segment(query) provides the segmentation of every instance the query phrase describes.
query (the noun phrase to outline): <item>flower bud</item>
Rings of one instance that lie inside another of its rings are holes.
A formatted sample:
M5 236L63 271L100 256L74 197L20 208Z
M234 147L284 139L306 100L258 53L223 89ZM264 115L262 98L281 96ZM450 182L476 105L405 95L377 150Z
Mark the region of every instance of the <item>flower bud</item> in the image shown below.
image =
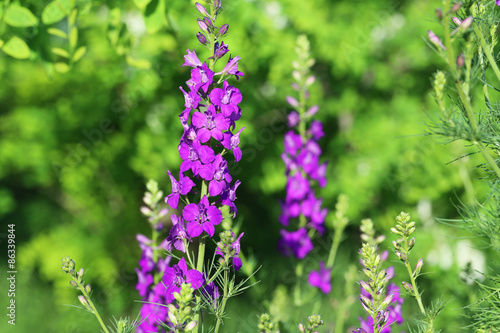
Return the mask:
M454 16L453 18L452 16L452 21L458 26L460 26L462 23L462 21L458 18Z
M84 269L83 268L79 268L81 269L77 272L77 275L80 279L83 278L84 273Z
M300 105L298 101L293 97L291 96L287 96L286 99L287 102L290 106L295 107L299 107Z
M308 86L312 85L315 81L316 80L315 76L312 75L308 77L305 82L305 85Z
M202 31L206 32L208 31L208 27L204 20L200 19L197 20L199 26Z
M408 250L411 250L414 246L416 242L416 240L414 236L413 238L411 238L408 242Z
M76 282L72 280L72 281L69 282L72 287L77 287L78 286Z
M404 254L398 251L396 251L396 254L401 261L406 262L407 260L407 256Z
M441 8L436 8L435 10L435 14L439 21L441 21L443 18L443 12Z
M310 117L314 116L318 111L319 110L319 106L317 105L313 105L315 106L311 106L306 112L306 115Z
M412 294L413 294L413 286L410 284L404 281L403 280L402 285L406 291L407 291Z
M204 6L197 2L196 3L195 5L198 11L199 11L201 15L206 16L208 15L208 13Z
M413 227L409 229L407 234L408 236L412 234L413 234L416 229L417 228Z
M223 24L219 29L219 36L223 36L227 33L229 25L227 24Z
M462 2L458 2L454 4L451 9L451 12L454 13L458 12L462 6Z
M385 308L391 303L394 296L394 294L391 294L387 296L382 302L380 306L381 308Z
M140 209L141 213L146 216L151 216L152 212L148 207L144 206L143 205Z
M419 275L424 263L423 258L420 258L417 263L415 269L414 273L417 277Z
M365 305L366 307L371 308L372 305L372 301L367 297L361 293L360 298L361 303Z
M192 321L188 323L184 329L186 331L190 331L194 329L197 325L197 321Z
M361 281L359 282L361 287L362 288L367 292L371 294L373 293L373 291L369 284L368 283L364 281Z
M473 21L473 17L471 16L469 16L463 20L460 26L460 27L462 30L466 30L471 26Z
M85 288L85 291L89 294L91 292L91 288L90 284L87 284Z
M79 295L78 298L80 302L84 307L90 311L92 311L87 300L83 295Z
M305 329L303 324L301 323L299 323L298 326L298 328L301 333L305 333Z
M213 26L213 24L211 20L207 16L203 18L204 23L208 26L206 27L212 28Z
M178 320L176 316L173 311L168 311L168 316L170 320L174 326L177 326L178 322Z
M391 232L398 235L401 235L401 232L397 230L397 229L393 227L393 228L390 229Z

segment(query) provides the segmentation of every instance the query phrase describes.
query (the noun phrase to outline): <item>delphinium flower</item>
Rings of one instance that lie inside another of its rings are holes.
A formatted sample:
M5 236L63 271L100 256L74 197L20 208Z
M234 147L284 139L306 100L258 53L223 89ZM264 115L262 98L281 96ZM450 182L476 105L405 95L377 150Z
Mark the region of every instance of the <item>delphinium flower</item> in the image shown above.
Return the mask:
M168 213L168 208L161 208L159 204L163 197L163 192L158 189L158 185L155 181L151 180L146 185L148 190L145 194L143 200L146 206L141 207L141 212L147 217L152 229L152 235L151 239L139 233L136 238L142 251L139 266L136 270L138 277L138 282L136 287L143 302L140 313L141 320L136 332L157 332L161 328L161 324L168 321L168 307L162 306L167 300L168 294L162 282L162 278L169 265L171 258L170 256L162 256L166 249L167 240L159 241L159 235L164 226L159 220Z
M220 0L210 0L204 5L196 2L196 7L201 16L197 22L201 30L197 35L198 41L209 50L209 54L205 61L201 61L196 50L187 50L182 66L191 67L190 79L186 83L186 87L179 87L185 99L184 110L178 115L184 131L177 148L182 161L178 178L168 171L172 184L172 192L164 199L173 209L179 209L181 213L172 215L173 226L168 234L166 247L169 251L178 250L184 253L180 262L167 269L163 281L168 291L167 303L174 302L174 296L183 283L188 283L196 296L195 300L197 310L207 295L211 295L214 309L219 292L214 283L215 278L206 267L204 260L206 241L214 236L215 229L223 220L222 206L228 206L229 215L234 218L238 212L235 203L237 189L241 182L233 179L229 172L229 164L232 159L237 163L243 157L239 145L242 129L237 129L237 122L241 116L241 109L239 105L242 100L242 93L232 84L244 75L238 68L240 56L228 57L224 64L219 64L229 50L229 46L222 41L229 28L227 24L217 25L218 16L222 9ZM234 240L228 253L218 248L217 253L223 256L223 263L219 263L222 268L216 272L229 270L227 261L231 261L235 271L241 267L239 256L241 234L236 239L232 230L227 230ZM198 244L197 258L193 257L189 245L194 242ZM228 296L224 291L221 312ZM216 332L221 318L217 317Z
M288 125L291 129L284 135L284 151L282 156L286 169L287 182L285 199L281 204L282 210L279 220L285 228L281 230L281 238L278 245L281 252L288 256L292 255L298 259L304 259L314 247L312 241L311 236L316 233L322 235L325 230L324 223L328 210L322 207L322 199L318 198L314 189L316 184L323 188L326 184L326 162L321 164L320 159L322 152L318 142L324 135L322 124L319 120L311 120L318 110L318 106L306 107L310 85L314 83L316 77L309 75L310 69L314 62L309 53L309 42L306 36L298 36L296 50L299 60L293 63L294 70L293 75L295 82L291 85L298 93L298 99L289 96L285 99L294 110L288 115ZM330 292L329 283L330 267L325 268L323 263L322 269L312 274L309 279L310 284L321 289L325 293ZM295 220L299 223L290 223Z

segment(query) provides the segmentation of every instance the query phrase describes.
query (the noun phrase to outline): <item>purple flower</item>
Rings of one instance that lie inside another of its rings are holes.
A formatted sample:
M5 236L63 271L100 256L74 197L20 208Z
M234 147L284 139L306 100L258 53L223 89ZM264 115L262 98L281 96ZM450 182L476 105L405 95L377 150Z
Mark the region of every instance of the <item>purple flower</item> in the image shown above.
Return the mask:
M284 137L284 141L285 153L292 155L290 156L295 156L297 152L301 147L302 149L302 139L300 135L296 134L292 131L290 131L286 133Z
M180 156L183 160L180 167L181 172L191 169L196 176L199 168L202 164L212 163L215 158L214 150L208 146L202 145L198 140L194 140L191 145L185 141L181 142L179 146L179 152Z
M230 207L230 212L233 213L233 217L235 217L237 213L237 208L234 202L236 199L236 190L241 183L238 179L232 187L228 187L221 195L221 201L222 205L226 205Z
M299 123L300 119L300 115L296 111L292 111L288 116L288 126L290 127L294 127Z
M241 76L245 76L244 75L241 71L238 71L238 61L242 58L239 56L234 57L236 58L230 58L228 62L224 68L221 72L217 73L217 75L223 74L226 75L226 74L235 75L238 81L240 75Z
M296 231L291 232L281 229L281 238L278 245L280 250L284 255L288 256L292 254L298 259L302 259L314 248L311 240L309 237L305 228L301 228Z
M242 127L238 132L233 135L230 131L224 133L223 139L221 143L226 149L230 150L232 149L234 158L235 156L235 158L236 163L240 161L242 156L242 151L240 147L239 148L240 139L240 135L242 131L243 131L245 127Z
M214 72L209 69L205 62L204 64L195 68L191 71L191 80L193 85L194 91L198 91L201 88L204 93L207 93L208 89L210 85L213 81Z
M215 230L214 225L218 225L222 220L222 214L220 210L216 206L210 205L208 200L205 195L201 200L199 204L193 203L186 206L183 211L183 218L189 223L187 226L188 235L191 237L198 237L204 230L211 238L213 235Z
M310 190L310 185L308 179L302 176L301 172L296 172L293 176L288 178L286 190L287 194L286 195L286 201L293 200L299 200L303 199Z
M282 210L282 214L280 215L279 220L282 225L287 226L289 225L289 219L291 218L295 218L299 216L301 212L301 207L299 202L297 201L292 201L290 202L285 202L287 203L280 202Z
M196 290L202 286L204 281L202 273L194 269L188 270L184 257L179 262L171 267L167 268L163 276L163 282L166 287L166 299L168 304L174 301L173 293L181 291L181 285L185 283L190 283L192 288Z
M178 204L180 195L187 195L195 185L195 184L189 177L185 177L182 173L179 173L179 181L177 181L173 175L168 170L167 172L171 180L172 185L172 189L171 194L167 195L164 201L172 207L172 208L177 209Z
M308 131L314 138L317 141L321 139L324 135L323 128L323 126L321 122L316 120L313 120Z
M192 123L197 129L198 127L197 135L200 141L203 143L207 142L211 137L219 141L221 141L223 137L222 131L228 130L230 125L229 119L225 118L222 114L216 112L214 105L210 105L206 112L194 112L192 119Z
M313 271L309 274L308 279L308 283L312 286L320 289L323 293L327 294L330 293L331 289L331 268L326 270L324 262L320 262L320 267L319 271Z
M500 6L500 0L496 0L496 5L499 6Z
M439 47L444 50L446 50L446 48L442 43L439 37L432 32L431 30L428 30L428 38L434 45Z
M184 66L197 67L202 65L201 61L198 58L194 49L193 49L192 53L189 49L187 51L186 49L187 55L184 56L185 62L180 66Z
M222 193L225 188L226 188L226 184L231 182L232 178L228 171L227 165L227 161L219 154L214 159L213 163L202 166L199 171L199 175L205 180L210 182L208 188L210 196L216 196Z
M230 117L234 113L238 113L238 105L242 100L242 96L239 90L234 87L229 85L227 81L224 81L223 88L214 88L211 92L209 96L211 102L220 108L224 117Z
M185 253L187 250L184 243L184 240L191 241L191 239L188 235L184 220L182 216L178 216L172 213L171 218L173 226L170 230L169 235L167 238L167 243L166 247L170 252L174 248Z

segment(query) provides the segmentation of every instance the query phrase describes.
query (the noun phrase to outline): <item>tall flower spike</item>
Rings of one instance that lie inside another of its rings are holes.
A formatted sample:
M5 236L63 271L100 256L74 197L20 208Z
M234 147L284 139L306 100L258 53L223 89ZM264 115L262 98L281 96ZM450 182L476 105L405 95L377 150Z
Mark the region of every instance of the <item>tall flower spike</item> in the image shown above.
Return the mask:
M324 134L321 122L310 118L319 110L317 106L307 108L308 89L315 79L310 73L310 68L314 62L309 53L309 42L305 36L298 36L296 48L298 59L293 65L295 69L292 74L295 80L292 86L298 93L298 97L286 96L286 102L293 108L288 117L288 125L291 129L284 135L284 151L282 158L285 164L287 178L285 200L281 203L282 211L279 220L284 226L295 231L281 230L281 238L279 242L279 248L284 255L293 255L299 259L303 259L314 247L308 229L321 234L325 231L324 221L328 212L327 208L322 208L322 200L317 197L314 189L317 184L321 187L326 186L326 163L320 164L321 151L318 141ZM325 293L329 292L331 288L329 280L331 267L327 267L322 263L319 271L312 271L309 276L309 284Z

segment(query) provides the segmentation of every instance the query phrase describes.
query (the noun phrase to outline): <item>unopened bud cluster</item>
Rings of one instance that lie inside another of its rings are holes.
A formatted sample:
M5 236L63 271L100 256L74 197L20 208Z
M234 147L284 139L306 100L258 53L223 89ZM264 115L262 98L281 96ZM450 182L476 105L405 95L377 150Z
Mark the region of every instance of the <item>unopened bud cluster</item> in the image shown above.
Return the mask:
M181 285L181 290L178 292L174 292L173 295L177 303L177 307L173 304L168 304L168 316L171 322L173 327L168 327L172 330L176 332L190 332L197 326L196 315L191 306L193 302L193 296L194 290L189 283L185 283Z
M146 206L141 207L141 213L147 217L152 227L156 230L161 230L164 226L158 221L168 213L168 208L159 208L159 202L164 198L164 194L158 187L158 183L153 180L149 180L147 184L146 183L147 190L144 195L143 200Z
M362 293L360 296L361 303L366 312L373 318L376 325L381 327L388 322L388 313L386 309L392 301L394 294L386 295L386 287L389 277L385 269L381 269L382 258L376 253L376 246L374 246L364 243L360 251L363 267L364 265L363 273L370 279L367 281L360 281L360 285L371 297L371 299Z
M80 290L83 295L79 295L78 298L80 302L84 307L87 310L92 313L94 313L89 303L90 300L89 295L92 290L90 284L87 284L84 288L84 270L85 269L81 268L77 271L75 271L76 265L74 261L70 257L62 258L62 270L73 278L70 282L70 285L76 289Z
M381 243L385 240L385 236L381 235L377 237L375 237L375 232L374 225L372 220L368 218L369 219L363 219L361 222L361 228L360 226L361 234L361 238L364 242L369 244L370 245L375 246Z
M259 333L279 333L279 325L271 320L271 316L267 313L263 313L259 318L259 323L258 325Z
M299 323L298 327L300 332L303 333L317 333L316 329L320 326L324 324L324 321L322 320L320 315L312 314L314 315L309 316L308 319L308 324L306 328L302 323Z
M410 252L414 246L416 241L415 237L409 238L414 233L415 229L415 222L410 222L410 215L406 213L402 212L396 219L397 223L395 227L391 228L391 232L401 237L396 240L392 242L397 256L402 262L406 264L408 260Z

